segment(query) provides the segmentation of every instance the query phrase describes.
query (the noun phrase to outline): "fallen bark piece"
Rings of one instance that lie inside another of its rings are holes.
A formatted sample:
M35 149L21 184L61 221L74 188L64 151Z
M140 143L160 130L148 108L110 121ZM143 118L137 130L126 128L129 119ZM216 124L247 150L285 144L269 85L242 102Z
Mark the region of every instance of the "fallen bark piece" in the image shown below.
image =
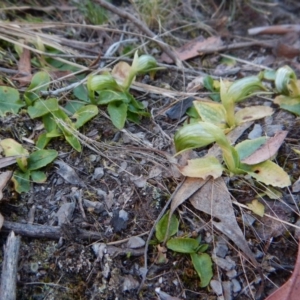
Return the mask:
M20 244L20 237L16 237L13 231L11 231L7 239L6 245L4 247L4 258L2 264L1 286L0 287L0 299L11 300L16 300L16 291L17 269L19 252Z

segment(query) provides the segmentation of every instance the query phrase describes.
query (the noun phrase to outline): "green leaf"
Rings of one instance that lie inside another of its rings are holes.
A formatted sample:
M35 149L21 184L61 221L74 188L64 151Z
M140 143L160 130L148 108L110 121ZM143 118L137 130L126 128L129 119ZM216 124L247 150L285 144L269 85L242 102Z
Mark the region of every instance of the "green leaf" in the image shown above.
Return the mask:
M85 102L89 102L88 92L87 89L86 85L80 84L82 85L80 85L75 88L74 87L73 93L76 98Z
M289 86L290 82L297 79L295 72L288 66L283 66L276 71L275 80L275 86L279 93L283 94L287 96L291 96Z
M58 130L58 126L54 119L53 115L49 113L49 114L44 115L42 118L43 123L46 131L49 132L56 131Z
M202 121L207 122L213 123L221 128L225 128L227 127L226 120L226 111L223 105L219 103L207 101L201 101L197 100L193 102L194 106L202 120Z
M235 146L235 148L239 155L241 161L252 154L264 144L266 143L267 139L267 137L261 137L251 140L245 140Z
M25 105L25 103L20 100L20 96L18 90L17 90L13 88L4 86L0 86L0 116L5 116L7 112L8 113L18 114L19 109Z
M71 135L65 135L65 138L66 140L76 151L81 152L82 148L80 143L78 139L75 136Z
M76 129L80 128L81 127L87 122L98 114L98 110L97 106L93 105L86 105L78 110L73 116L74 117L71 117L76 119L76 121L74 125Z
M40 149L44 149L50 141L52 139L49 137L47 137L47 133L42 133L44 134L39 135L38 140L36 142L36 147Z
M161 242L165 240L165 236L167 235L168 224L169 220L169 212L168 212L160 219L156 226L156 237L159 242ZM168 235L166 239L167 239L171 238L169 237L177 233L179 224L178 220L174 214L171 217L169 226L169 230Z
M131 105L137 109L138 110L144 110L145 108L143 103L138 101L128 92L125 93L127 98L128 98L130 102L130 106Z
M109 103L107 109L110 116L112 122L116 128L121 129L124 127L127 115L127 111L128 105L124 103Z
M247 172L247 173L258 181L263 183L267 185L271 185L277 187L283 188L291 185L290 177L288 175L282 168L273 162L269 160L268 160L261 163L254 165L248 165L242 164L241 163L240 168Z
M114 77L110 74L109 73L105 74L92 76L89 77L87 83L87 87L89 91L94 91L113 90L119 90L120 88Z
M211 258L208 254L204 253L199 254L193 253L191 255L192 262L196 271L197 272L200 279L200 287L206 287L209 283L211 279L213 276L212 266L212 262Z
M22 155L26 156L30 154L29 153L21 144L10 138L8 138L6 139L0 140L0 145L2 148L6 157L9 156L17 156Z
M30 175L30 171L24 172L18 170L16 171L15 171L13 175L12 180L14 184L14 188L16 192L20 193L24 192L28 192L30 189L30 179L29 181Z
M81 108L86 105L86 103L81 101L75 100L69 100L65 106L64 105L64 109L68 115L73 115L75 112Z
M46 182L47 178L46 174L44 172L40 171L32 171L30 174L32 181L36 183L42 183Z
M183 167L179 168L181 173L185 176L190 177L206 179L208 176L212 176L215 179L221 176L223 171L223 167L222 165L217 158L210 156L207 157L188 160L188 165Z
M174 139L176 149L176 153L181 151L190 149L203 147L215 142L215 138L213 134L208 129L207 131L208 122L207 125L203 126L204 122L197 122L199 123L188 124L178 130L175 134Z
M121 92L110 90L105 90L100 92L99 93L99 97L96 102L97 102L98 105L105 105L113 102L120 101L125 102L123 103L128 103L130 102L130 98L128 98L127 94L123 92Z
M28 106L32 105L34 101L35 101L40 98L39 93L42 91L47 91L50 81L50 77L48 73L46 72L40 71L42 72L37 72L33 77L30 85L24 94L24 98Z
M280 107L281 108L297 115L298 116L300 116L300 96L296 97L290 97L282 95L281 96L277 96L274 100L274 103L278 104Z
M40 117L50 113L51 112L59 110L58 101L56 98L51 98L47 100L36 100L33 105L28 107L28 113L30 117L32 119Z
M238 102L243 100L253 95L258 92L265 91L266 91L266 89L262 84L261 79L257 76L249 76L235 81L231 84L227 91L228 95L234 102Z
M26 172L27 171L27 167L28 163L27 157L23 156L22 157L18 157L16 160L17 163L22 172Z
M28 170L36 170L41 168L47 165L51 162L56 158L58 154L56 150L38 150L34 152L28 157Z
M167 245L166 243L167 248L173 251L181 253L186 253L190 254L195 253L197 249L199 246L199 241L195 240L197 239L189 238L173 238L169 240L168 239Z

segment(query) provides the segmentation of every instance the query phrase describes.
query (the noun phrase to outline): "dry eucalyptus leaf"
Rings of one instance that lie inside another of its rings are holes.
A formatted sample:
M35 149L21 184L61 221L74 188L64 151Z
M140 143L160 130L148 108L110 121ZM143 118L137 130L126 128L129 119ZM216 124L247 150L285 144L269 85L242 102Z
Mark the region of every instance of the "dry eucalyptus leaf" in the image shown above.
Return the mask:
M67 164L62 161L55 161L54 163L58 165L59 165L59 169L57 170L57 174L58 174L65 180L69 183L75 185L84 186L84 185L83 181L82 181L74 170L73 168L72 168Z
M16 159L20 156L10 156L8 157L4 157L0 158L0 169L6 167L15 163L16 163Z
M249 156L243 160L241 161L244 163L250 165L254 165L260 163L269 159L276 154L278 150L282 144L288 132L286 131L280 131L276 133L274 137L269 138L265 144Z
M246 241L242 231L239 227L233 210L232 203L229 192L223 179L221 177L215 180L210 180L199 189L190 199L190 201L195 208L212 216L212 218L216 218L220 221L212 221L213 225L221 232L223 233L235 243L244 253L254 265L254 266L258 267L258 264Z

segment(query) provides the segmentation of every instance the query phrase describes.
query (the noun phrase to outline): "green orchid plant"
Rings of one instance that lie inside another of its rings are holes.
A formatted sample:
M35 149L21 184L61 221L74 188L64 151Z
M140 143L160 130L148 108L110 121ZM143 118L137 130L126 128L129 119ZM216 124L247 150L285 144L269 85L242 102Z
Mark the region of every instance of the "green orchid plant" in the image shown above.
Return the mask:
M288 111L300 116L300 80L298 80L296 74L289 66L285 66L278 69L275 73L274 80L276 90L279 95L274 99L274 103L278 104L281 108Z
M291 183L288 174L280 167L269 159L263 158L252 161L246 159L258 149L264 145L268 139L263 137L252 140L245 140L233 147L229 142L226 136L221 128L209 122L198 122L181 128L175 135L174 139L176 150L179 153L189 149L204 147L214 142L221 148L225 165L223 165L215 156L210 156L189 160L187 166L181 167L180 170L183 175L190 177L196 177L205 179L209 176L216 178L220 177L225 170L230 174L247 174L254 178L258 181L268 185L279 187L288 187Z
M16 162L19 168L19 170L14 171L12 179L16 192L20 193L24 192L28 192L30 189L30 182L40 183L44 183L46 181L47 177L45 172L38 170L46 166L54 160L58 155L57 150L39 150L35 151L30 154L23 146L14 140L8 138L0 141L0 145L6 157L12 156L16 157Z
M235 112L236 103L240 102L256 94L266 93L266 89L258 76L251 76L233 82L221 80L220 83L220 95L221 103L215 102L208 99L195 100L193 103L194 107L192 113L194 119L192 123L200 120L204 122L215 124L227 132L231 130L235 127L245 122L256 120L273 114L273 109L266 106L252 106L241 109Z
M180 253L185 254L189 254L191 258L194 267L200 279L200 287L206 287L209 283L213 275L212 268L212 260L208 253L204 253L208 248L208 244L201 244L201 237L197 238L181 237L171 237L177 234L178 230L179 222L175 215L169 216L169 211L159 221L156 226L156 237L159 243L163 243L166 239L166 247L170 250Z
M152 75L158 70L163 68L158 67L155 59L149 55L144 55L138 56L138 52L135 52L134 58L131 66L124 62L118 63L118 67L122 68L122 78L113 75L109 73L105 73L100 75L89 76L87 83L87 86L89 98L92 104L99 105L107 105L107 110L112 122L116 128L121 129L123 128L127 119L133 122L139 123L140 116L150 116L145 110L144 106L141 102L137 101L129 91L130 87L137 75L148 73Z

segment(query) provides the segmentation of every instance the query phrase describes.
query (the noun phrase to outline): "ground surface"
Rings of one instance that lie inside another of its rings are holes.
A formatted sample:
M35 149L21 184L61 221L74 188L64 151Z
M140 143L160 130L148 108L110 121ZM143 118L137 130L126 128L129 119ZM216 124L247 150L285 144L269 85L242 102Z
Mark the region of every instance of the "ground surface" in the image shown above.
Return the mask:
M267 40L281 40L281 35L267 35L246 38L248 28L268 25L293 24L299 19L300 9L296 1L270 1L264 5L248 1L210 1L176 1L160 6L161 17L144 4L139 13L128 2L116 3L117 7L137 17L143 17L153 32L160 34L166 43L178 47L201 35L205 38L211 35L220 36L227 45L253 40L258 41L256 46L219 52L193 58L184 63L184 72L174 65L167 66L152 79L147 75L138 77L137 81L147 84L148 88L131 90L134 96L148 106L151 117L142 119L140 124L126 122L124 130L118 131L104 111L79 130L88 140L84 141L82 153L76 152L62 138L52 140L48 147L59 152L58 160L46 167L47 181L42 185L32 184L29 193L16 194L11 184L6 185L1 205L1 213L6 221L24 224L18 266L17 299L150 299L172 299L169 295L183 299L231 299L256 299L259 288L263 287L262 300L288 279L294 267L298 245L291 227L276 228L278 222L269 224L261 218L254 217L251 223L245 221L246 210L234 206L236 218L255 257L262 264L265 281L262 286L259 273L228 238L211 226L211 217L197 210L187 201L175 212L180 221L180 235L200 236L209 246L207 253L213 255L216 251L219 258L226 257L227 265L213 263L214 280L229 286L230 296L225 288L218 296L215 288L199 288L199 279L188 256L168 251L162 263L157 262L158 248L150 245L147 255L149 269L146 281L138 294L144 262L144 246L130 249L129 238L139 235L145 242L156 219L174 190L183 179L163 153L174 154L173 135L184 119L171 119L164 114L174 103L188 97L182 94L193 79L205 73L216 77L237 79L257 73L266 67L275 69L288 63L300 76L299 54L291 58L285 52L281 56L279 47L259 47ZM95 4L91 1L84 4L77 1L48 1L41 7L39 1L3 1L0 10L0 22L23 23L27 30L35 31L29 24L42 24L36 31L55 37L55 43L72 56L66 59L78 66L92 66L100 53L104 54L112 43L124 38L137 38L129 45L130 49L137 48L156 57L160 61L161 49L155 42L150 42L133 23L109 11L102 27L88 27L83 24L95 24ZM276 111L273 116L256 122L269 137L279 129L289 130L288 136L277 157L278 163L286 169L294 183L299 177L299 156L291 149L299 147L299 120L294 115L279 109L266 98L256 98L251 102L273 106ZM0 120L0 139L12 138L31 149L35 146L22 139L31 137L39 122L30 119L25 109L15 115L7 115ZM0 43L0 81L5 85L13 84L22 92L27 86L18 81L6 70L17 70L18 57L12 43L1 38L8 32L1 30ZM299 194L283 188L281 202L268 199L271 213L287 222L296 223ZM233 198L243 204L249 203L261 190L259 186L234 177L226 181ZM28 224L62 227L61 235L49 234L47 238L28 236L30 231ZM116 53L109 55L111 60L102 60L109 69L125 51L125 46L121 46ZM39 71L44 57L32 52L32 73ZM51 86L52 91L72 83L73 79L60 79ZM75 99L73 93L66 91L58 95L62 104ZM2 250L10 227L7 223L2 230L0 241ZM161 92L150 91L152 86L174 91L171 96ZM101 255L101 242L106 244L108 253ZM203 97L208 90L196 90L196 96ZM12 41L27 39L21 33L19 37L12 35ZM49 61L43 67L55 72ZM253 130L252 126L244 133L245 137ZM167 294L156 294L156 287ZM50 22L57 25L48 28L45 24ZM93 66L87 72L96 71ZM82 235L83 231L94 234ZM288 36L286 44L292 43ZM11 165L5 169L15 169ZM15 5L24 7L18 10Z

